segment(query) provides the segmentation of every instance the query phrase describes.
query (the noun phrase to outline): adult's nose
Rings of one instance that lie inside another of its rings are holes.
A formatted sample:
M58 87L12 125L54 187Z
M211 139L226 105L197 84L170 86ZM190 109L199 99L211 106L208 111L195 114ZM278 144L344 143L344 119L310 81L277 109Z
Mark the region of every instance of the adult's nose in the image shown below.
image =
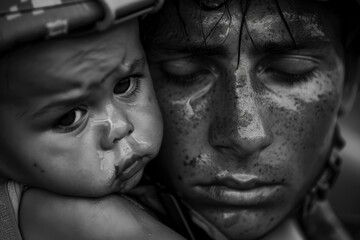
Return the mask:
M110 149L120 140L131 134L134 130L134 127L127 115L126 111L118 107L116 107L112 104L107 104L105 108L105 117L103 120L105 124L105 130L101 139L101 144L104 149Z
M273 140L273 136L271 131L269 118L266 114L265 106L261 103L259 95L255 90L249 76L245 74L232 76L234 77L223 81L218 92L219 97L213 103L214 112L213 113L209 133L209 143L217 150L235 154L237 158L245 158L260 152L263 149L270 145Z

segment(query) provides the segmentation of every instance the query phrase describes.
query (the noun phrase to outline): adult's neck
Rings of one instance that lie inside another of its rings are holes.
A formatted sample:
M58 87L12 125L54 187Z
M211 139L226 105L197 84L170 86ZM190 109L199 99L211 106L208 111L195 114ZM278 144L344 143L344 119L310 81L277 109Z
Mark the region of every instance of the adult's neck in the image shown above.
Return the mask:
M285 220L271 232L265 236L256 240L307 240L303 233L299 224L295 217L290 217ZM200 228L205 232L206 232L208 236L215 240L226 240L227 238L215 227L208 221L194 210L190 210L191 214L192 222Z
M304 240L306 239L303 233L302 232L300 227L297 221L293 218L288 218L290 219L286 220L273 231L269 234L258 240L285 240L289 239L294 240Z

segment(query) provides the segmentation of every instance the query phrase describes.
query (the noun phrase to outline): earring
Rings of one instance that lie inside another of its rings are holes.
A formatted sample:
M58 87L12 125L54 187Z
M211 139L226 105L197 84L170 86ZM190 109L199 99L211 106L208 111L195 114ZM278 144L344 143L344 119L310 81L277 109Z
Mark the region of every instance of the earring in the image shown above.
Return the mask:
M333 187L339 175L341 166L342 160L339 155L340 150L345 146L345 142L341 135L340 130L338 125L336 125L333 137L332 147L327 161L324 170L316 184L310 191L306 197L303 203L302 210L302 217L305 218L312 210L315 204L318 200L322 201L326 199L329 189Z

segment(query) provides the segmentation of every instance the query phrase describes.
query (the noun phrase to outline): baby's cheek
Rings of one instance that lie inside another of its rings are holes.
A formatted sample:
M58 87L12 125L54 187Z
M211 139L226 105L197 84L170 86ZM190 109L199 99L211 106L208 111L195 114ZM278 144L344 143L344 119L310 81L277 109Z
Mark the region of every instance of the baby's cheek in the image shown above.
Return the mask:
M151 98L149 103L133 110L129 118L134 127L134 132L129 135L134 138L136 142L146 148L149 155L153 158L157 153L160 147L163 135L163 123L161 114L155 98Z

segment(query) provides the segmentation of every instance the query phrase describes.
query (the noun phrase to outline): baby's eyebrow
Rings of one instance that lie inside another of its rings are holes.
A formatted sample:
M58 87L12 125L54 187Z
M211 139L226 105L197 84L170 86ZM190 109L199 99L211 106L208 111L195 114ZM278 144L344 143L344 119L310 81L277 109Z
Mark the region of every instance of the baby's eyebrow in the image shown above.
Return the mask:
M146 62L145 56L138 58L134 60L128 64L126 64L125 70L124 74L132 74L138 69L143 69L144 66ZM119 69L117 65L115 68L114 68L110 71L101 79L100 83L104 83L113 73L118 71Z
M92 82L87 88L87 89L78 93L77 96L71 96L65 97L49 103L43 107L39 110L32 113L32 117L39 118L44 115L50 113L54 111L54 109L60 111L68 111L71 107L76 106L82 103L91 98L95 91L85 91L91 89L96 89L96 86L98 86L99 82ZM123 65L127 65L124 69L125 71L121 73L124 77L130 74L132 74L138 70L142 70L145 65L146 61L145 56L143 56L128 62L128 64ZM100 84L105 82L113 73L119 71L119 66L117 66L112 69L100 80ZM64 95L68 92L64 91Z
M53 110L56 109L60 111L65 111L74 106L78 105L83 102L87 100L89 98L89 94L85 94L75 97L64 98L64 99L51 102L40 109L40 110L33 112L32 117L35 118L39 118L44 115L47 114L54 112Z
M142 69L144 67L146 60L145 61L145 56L134 60L130 66L129 73L133 73L137 70L135 69Z

